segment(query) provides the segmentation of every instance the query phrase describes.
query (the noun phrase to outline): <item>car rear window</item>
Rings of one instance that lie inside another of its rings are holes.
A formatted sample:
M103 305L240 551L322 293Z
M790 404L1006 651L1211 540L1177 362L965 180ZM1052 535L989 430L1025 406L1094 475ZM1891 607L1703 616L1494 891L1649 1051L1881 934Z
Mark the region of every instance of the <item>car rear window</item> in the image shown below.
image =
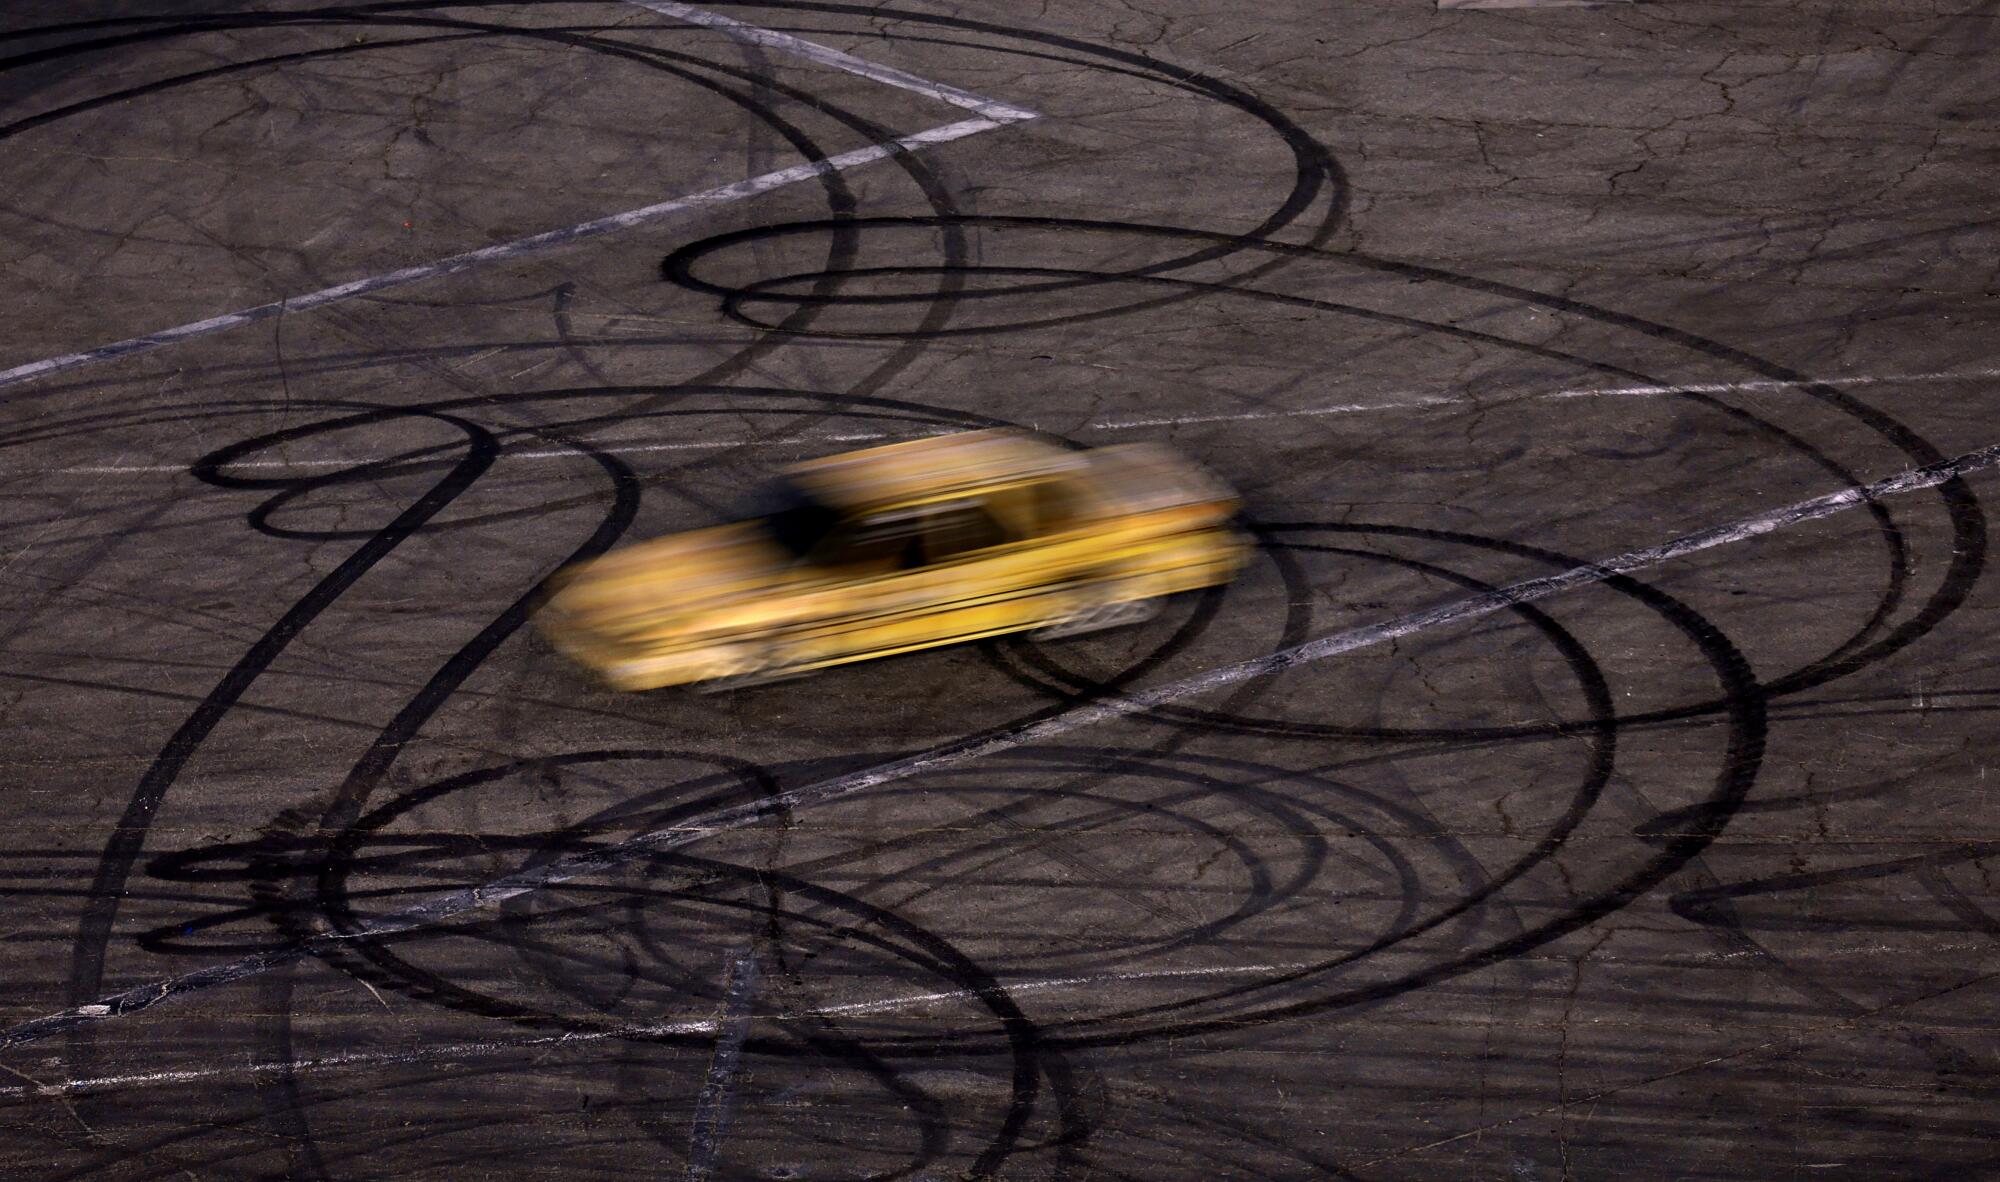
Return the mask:
M768 489L766 510L761 519L762 526L768 535L789 553L802 558L814 553L841 521L841 513L814 499L793 484L780 481Z

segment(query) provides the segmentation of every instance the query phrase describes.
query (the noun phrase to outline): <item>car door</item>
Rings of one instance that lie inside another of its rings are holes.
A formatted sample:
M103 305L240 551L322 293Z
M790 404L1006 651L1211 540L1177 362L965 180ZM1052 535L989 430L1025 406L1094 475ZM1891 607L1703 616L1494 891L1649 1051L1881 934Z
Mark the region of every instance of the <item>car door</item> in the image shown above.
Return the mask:
M985 499L966 498L937 504L925 516L920 534L920 562L904 576L898 592L923 613L906 625L912 643L940 643L987 634L1006 626L1016 589L1012 562L1029 541L1010 529Z
M838 607L830 603L817 642L822 652L850 655L899 651L1007 629L1020 613L1017 558L1031 540L1019 538L977 496L886 509L857 518L837 543L841 550L833 562L850 574L838 592Z

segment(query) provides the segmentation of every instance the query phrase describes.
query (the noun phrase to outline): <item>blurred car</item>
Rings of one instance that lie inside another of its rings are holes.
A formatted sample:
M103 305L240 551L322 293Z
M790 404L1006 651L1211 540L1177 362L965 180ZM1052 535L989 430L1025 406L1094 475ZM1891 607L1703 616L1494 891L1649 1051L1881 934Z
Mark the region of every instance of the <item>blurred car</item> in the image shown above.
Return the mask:
M672 535L626 547L555 575L537 619L555 646L623 690L692 683L718 688L776 679L817 668L1024 630L1054 638L1148 619L1166 594L1228 582L1245 562L1247 544L1232 523L1238 501L1222 484L1167 448L1143 443L1076 452L1016 432L978 431L903 442L806 462L785 471L775 489L775 509L764 517Z

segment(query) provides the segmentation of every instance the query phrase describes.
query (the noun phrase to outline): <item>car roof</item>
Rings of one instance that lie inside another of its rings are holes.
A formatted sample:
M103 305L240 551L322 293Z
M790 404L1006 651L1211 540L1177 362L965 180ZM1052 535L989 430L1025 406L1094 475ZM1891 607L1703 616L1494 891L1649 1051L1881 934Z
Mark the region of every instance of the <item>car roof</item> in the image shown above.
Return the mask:
M815 500L843 509L861 509L953 496L1053 475L1083 467L1084 455L1018 432L991 430L956 433L901 442L813 460L786 469L786 476Z

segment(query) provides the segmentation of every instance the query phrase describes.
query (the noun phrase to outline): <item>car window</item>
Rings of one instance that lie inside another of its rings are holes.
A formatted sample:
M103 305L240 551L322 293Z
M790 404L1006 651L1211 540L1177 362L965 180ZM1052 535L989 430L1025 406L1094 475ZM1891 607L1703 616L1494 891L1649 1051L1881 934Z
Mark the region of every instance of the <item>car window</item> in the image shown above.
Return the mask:
M879 516L843 522L824 537L807 558L816 566L839 566L857 574L879 574L916 566L922 562L922 523L907 516Z
M908 513L893 513L858 519L836 533L816 560L834 565L892 570L909 568L922 564L922 518Z
M945 562L1012 540L992 514L976 501L959 501L896 509L857 518L832 531L810 557L815 564L845 568L859 573L880 574Z
M767 535L795 557L806 557L825 547L840 525L841 515L837 510L814 499L796 486L780 481L766 489L760 522Z
M928 565L944 562L1006 542L1008 538L996 519L982 506L975 502L963 501L937 506L926 518L922 537L923 559Z

